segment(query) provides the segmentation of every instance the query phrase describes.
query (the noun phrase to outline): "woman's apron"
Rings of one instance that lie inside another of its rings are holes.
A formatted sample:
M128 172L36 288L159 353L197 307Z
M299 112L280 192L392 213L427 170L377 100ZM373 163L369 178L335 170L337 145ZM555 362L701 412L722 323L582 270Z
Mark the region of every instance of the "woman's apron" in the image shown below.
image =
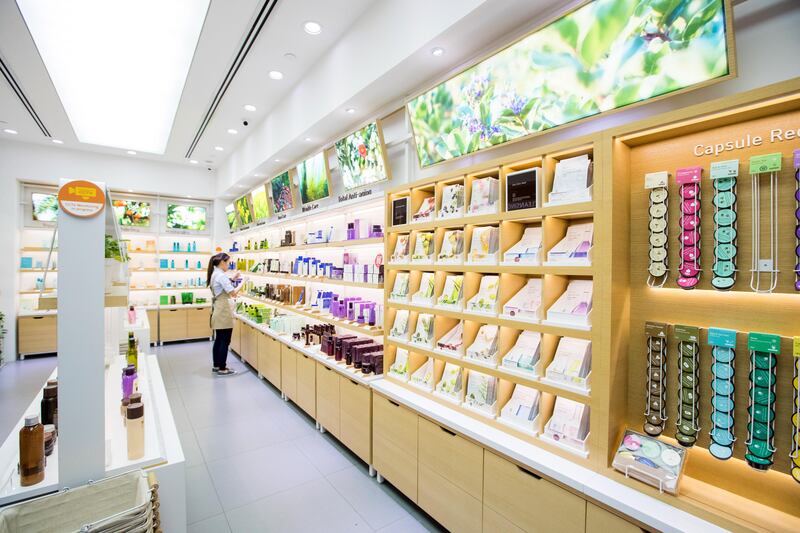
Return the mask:
M220 329L231 329L234 327L233 304L233 299L227 292L223 291L217 296L212 296L212 310L210 322L211 328L215 330Z

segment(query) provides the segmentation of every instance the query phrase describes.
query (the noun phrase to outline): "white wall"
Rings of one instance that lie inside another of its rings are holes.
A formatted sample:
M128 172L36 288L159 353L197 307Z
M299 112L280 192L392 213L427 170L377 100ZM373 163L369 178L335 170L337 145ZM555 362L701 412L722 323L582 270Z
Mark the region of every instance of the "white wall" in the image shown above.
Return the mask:
M19 277L17 271L19 264L19 229L22 225L22 211L20 203L20 182L45 183L55 185L60 178L94 178L104 180L110 188L125 191L131 189L138 193L143 193L182 196L191 195L195 198L214 198L215 176L203 168L189 167L185 165L162 163L139 158L114 156L71 149L0 140L0 223L0 257L4 258L0 263L0 310L6 315L7 335L5 345L5 356L9 361L16 355L16 306Z

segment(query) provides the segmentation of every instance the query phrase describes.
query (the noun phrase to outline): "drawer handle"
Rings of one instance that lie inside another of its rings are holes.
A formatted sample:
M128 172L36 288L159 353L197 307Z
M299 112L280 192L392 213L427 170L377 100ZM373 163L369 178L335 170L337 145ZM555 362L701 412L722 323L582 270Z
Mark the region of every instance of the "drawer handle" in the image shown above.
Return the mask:
M443 427L439 426L440 429L444 432L452 436L456 436L456 433L447 429Z
M173 309L169 310L169 312L176 312L179 310L177 309Z
M538 480L542 480L541 476L517 465L517 467L519 471L532 477Z
M304 354L303 353L303 357L307 359L309 359L309 356L308 356Z
M34 320L41 320L45 317L41 316L35 316L31 318Z
M327 371L331 371L331 369L329 367L325 366L322 367Z
M350 380L353 384L357 386L359 385L357 381L350 379Z
M400 405L394 401L392 400L387 399L388 402L393 405L397 407L400 407Z

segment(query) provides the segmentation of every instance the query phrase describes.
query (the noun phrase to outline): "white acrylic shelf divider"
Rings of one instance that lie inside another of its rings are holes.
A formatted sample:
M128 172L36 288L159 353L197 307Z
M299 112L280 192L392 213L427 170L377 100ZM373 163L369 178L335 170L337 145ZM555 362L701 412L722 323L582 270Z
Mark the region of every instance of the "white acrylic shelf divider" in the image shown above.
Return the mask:
M420 413L424 416L514 460L520 464L557 481L592 499L619 511L660 531L675 533L690 531L702 531L708 533L721 533L727 530L620 483L560 456L515 437L506 432L388 380L380 380L371 384L373 390Z

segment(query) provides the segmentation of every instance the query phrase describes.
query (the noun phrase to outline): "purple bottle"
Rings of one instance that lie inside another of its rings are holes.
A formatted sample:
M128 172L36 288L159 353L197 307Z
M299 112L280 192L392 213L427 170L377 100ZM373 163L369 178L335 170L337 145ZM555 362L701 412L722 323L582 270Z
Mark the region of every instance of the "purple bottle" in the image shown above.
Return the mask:
M123 370L122 381L122 391L123 399L128 399L134 391L134 386L136 381L138 377L135 367L133 365L129 365Z

